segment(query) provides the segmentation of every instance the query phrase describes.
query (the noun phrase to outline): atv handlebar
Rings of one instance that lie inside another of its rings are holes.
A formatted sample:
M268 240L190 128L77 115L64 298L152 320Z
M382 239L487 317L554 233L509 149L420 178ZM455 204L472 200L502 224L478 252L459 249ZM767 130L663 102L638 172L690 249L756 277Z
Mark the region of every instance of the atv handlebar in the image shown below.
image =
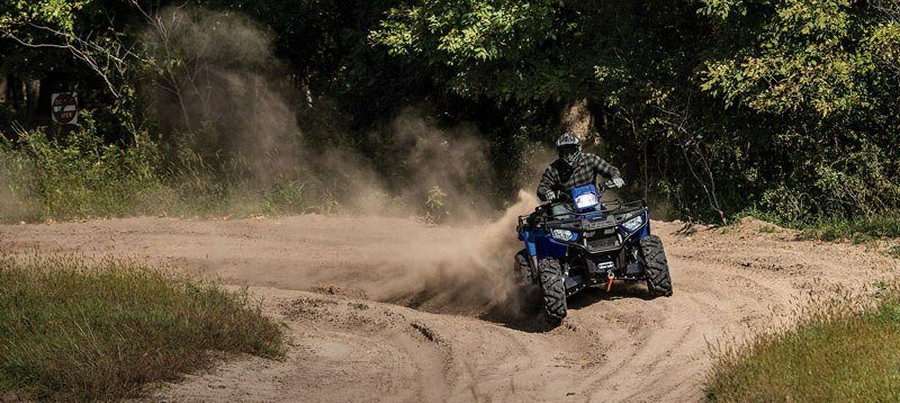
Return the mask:
M547 196L546 204L551 204L571 202L571 196L566 192L556 192L551 190ZM610 189L613 189L621 187L616 185L615 181L606 181L598 184L598 188L599 194L598 196L602 196L604 192Z
M607 182L603 182L600 184L601 190L605 190L612 189L620 187L616 185L614 181L605 181Z

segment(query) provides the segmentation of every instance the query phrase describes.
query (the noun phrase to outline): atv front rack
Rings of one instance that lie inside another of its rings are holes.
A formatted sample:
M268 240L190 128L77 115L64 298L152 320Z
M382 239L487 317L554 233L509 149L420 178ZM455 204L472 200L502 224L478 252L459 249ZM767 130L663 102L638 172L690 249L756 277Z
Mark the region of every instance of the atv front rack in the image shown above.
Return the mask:
M548 203L538 206L532 214L519 217L517 232L521 232L522 228L541 226L552 224L554 228L577 230L588 229L608 225L614 225L619 221L623 220L626 214L646 208L646 202L642 199L633 201L624 202L617 200L602 203L603 208L595 212L593 216L578 215L574 213L554 216L551 212L554 204Z
M605 214L619 214L626 213L646 208L647 206L644 200L642 199L627 202L623 202L620 200L614 200L604 203L601 211Z

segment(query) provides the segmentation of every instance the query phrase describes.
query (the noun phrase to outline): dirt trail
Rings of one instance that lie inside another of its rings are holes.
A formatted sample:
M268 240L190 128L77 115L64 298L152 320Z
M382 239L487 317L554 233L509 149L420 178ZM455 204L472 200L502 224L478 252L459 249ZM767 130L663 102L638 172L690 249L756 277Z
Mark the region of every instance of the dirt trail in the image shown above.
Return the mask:
M495 259L483 257L486 234L503 235L504 241L496 247L504 253L514 245L514 232L506 221L498 228L443 228L400 219L305 216L284 218L212 221L142 218L50 225L0 226L0 250L74 252L97 257L115 255L168 264L206 276L220 277L230 284L249 287L250 293L263 298L267 313L286 322L292 341L288 357L283 363L247 357L223 363L211 371L154 392L152 400L193 401L349 401L391 400L414 401L530 400L613 401L680 401L701 399L703 379L711 364L707 344L730 338L743 338L770 325L774 318L789 318L797 303L812 293L823 292L839 282L856 290L898 273L899 261L855 245L789 241L793 234L750 219L726 230L699 228L683 231L683 224L654 222L654 231L664 239L674 282L675 296L646 301L643 286L617 286L610 295L592 288L571 299L569 317L556 329L542 329L531 314L515 315L517 301L504 284L509 280Z

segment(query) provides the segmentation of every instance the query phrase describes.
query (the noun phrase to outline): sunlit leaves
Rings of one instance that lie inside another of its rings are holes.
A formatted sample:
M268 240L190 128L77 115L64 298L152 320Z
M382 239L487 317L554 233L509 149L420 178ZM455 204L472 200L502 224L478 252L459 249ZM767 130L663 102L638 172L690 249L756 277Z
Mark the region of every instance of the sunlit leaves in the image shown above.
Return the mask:
M0 7L0 27L7 29L22 25L31 24L48 27L70 33L74 28L74 23L77 13L93 4L94 0L81 0L77 1L63 0L15 0L5 2Z
M391 9L384 21L369 36L374 44L387 47L388 53L397 56L407 57L416 62L449 69L452 73L448 80L449 87L458 94L468 96L489 93L502 99L544 97L552 96L561 84L558 80L561 73L553 66L542 59L546 55L534 53L539 45L556 37L562 28L554 23L561 2L557 1L439 1L430 0L399 8Z
M713 95L722 96L729 105L740 104L761 112L785 113L790 112L811 112L825 116L873 106L867 77L873 70L872 60L873 54L863 44L871 33L868 26L861 20L859 6L848 0L787 0L774 3L772 12L761 14L762 25L732 26L725 29L748 29L755 42L721 58L707 62L703 77L702 88ZM706 11L720 16L723 8L729 1L708 1Z

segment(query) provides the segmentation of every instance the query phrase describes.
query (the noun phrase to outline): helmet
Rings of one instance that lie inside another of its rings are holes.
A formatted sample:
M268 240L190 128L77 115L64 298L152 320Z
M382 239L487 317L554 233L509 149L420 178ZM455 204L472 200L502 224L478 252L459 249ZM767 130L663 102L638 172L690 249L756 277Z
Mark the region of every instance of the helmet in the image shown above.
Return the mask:
M577 137L571 132L566 132L557 140L556 145L560 159L570 166L573 166L581 156L581 144Z

